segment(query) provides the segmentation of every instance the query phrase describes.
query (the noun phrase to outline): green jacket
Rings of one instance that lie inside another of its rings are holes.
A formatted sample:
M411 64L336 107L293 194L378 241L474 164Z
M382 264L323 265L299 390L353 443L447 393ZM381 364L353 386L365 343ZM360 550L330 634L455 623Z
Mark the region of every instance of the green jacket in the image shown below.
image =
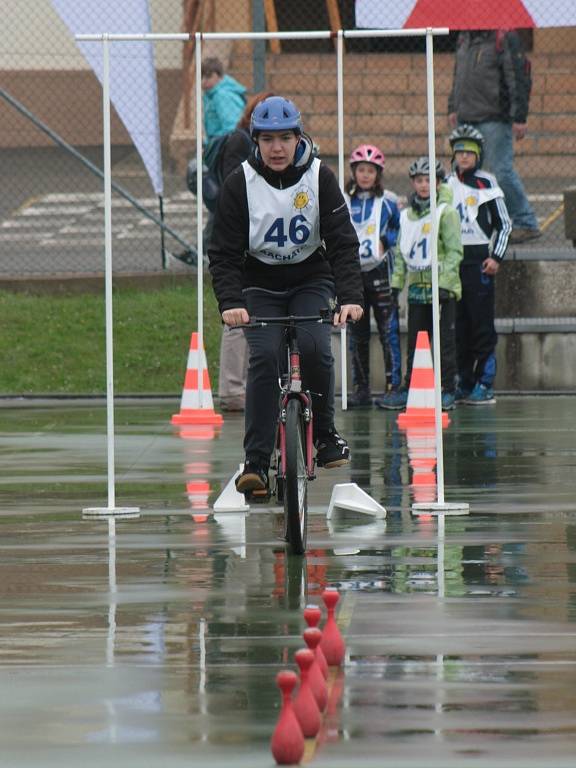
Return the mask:
M449 292L451 296L459 300L462 293L459 269L463 256L460 219L456 209L452 207L452 193L446 184L440 184L437 196L437 204L447 203L442 212L439 223L437 252L438 264L439 288ZM408 275L408 301L416 303L432 303L432 279L431 268L418 271L409 271L406 262L402 256L399 245L400 239L400 234L394 252L394 266L391 282L391 287L402 291ZM412 220L423 218L429 211L418 213L411 207L408 211L408 217Z

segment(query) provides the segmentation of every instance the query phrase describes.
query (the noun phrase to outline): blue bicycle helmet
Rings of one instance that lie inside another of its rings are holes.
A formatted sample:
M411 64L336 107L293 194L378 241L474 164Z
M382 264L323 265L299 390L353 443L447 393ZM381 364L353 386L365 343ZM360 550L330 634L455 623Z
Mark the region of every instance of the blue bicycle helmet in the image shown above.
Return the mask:
M252 138L256 140L258 133L265 131L282 131L291 130L300 135L303 131L301 116L300 112L293 102L285 98L278 96L271 96L256 105L251 117L250 132Z

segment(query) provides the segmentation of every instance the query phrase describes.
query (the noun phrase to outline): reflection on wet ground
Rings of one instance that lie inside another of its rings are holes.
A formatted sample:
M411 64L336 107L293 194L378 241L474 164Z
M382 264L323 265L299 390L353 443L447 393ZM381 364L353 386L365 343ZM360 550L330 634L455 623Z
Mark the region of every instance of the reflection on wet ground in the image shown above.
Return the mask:
M103 404L0 408L1 504L0 757L1 766L190 766L271 766L269 742L278 714L277 670L294 666L292 653L302 645L303 606L321 602L320 593L327 584L340 588L339 621L348 646L344 673L333 683L332 707L317 743L307 753L313 765L418 767L453 766L573 768L576 758L576 502L574 498L576 397L501 398L495 407L457 409L444 436L445 499L470 503L470 515L443 519L411 515L411 502L435 497L434 477L429 462L430 439L397 430L394 413L361 412L341 414L337 424L352 443L352 466L335 474L323 470L311 488L310 551L305 559L285 557L278 508L252 508L249 513L211 513L211 506L241 458L242 417L229 416L219 434L206 429L182 436L168 423L175 404L133 403L116 407L116 495L118 504L141 507L139 519L109 521L82 518L82 508L106 505L106 416ZM326 511L333 482L356 482L389 510L386 520L340 510L328 521Z

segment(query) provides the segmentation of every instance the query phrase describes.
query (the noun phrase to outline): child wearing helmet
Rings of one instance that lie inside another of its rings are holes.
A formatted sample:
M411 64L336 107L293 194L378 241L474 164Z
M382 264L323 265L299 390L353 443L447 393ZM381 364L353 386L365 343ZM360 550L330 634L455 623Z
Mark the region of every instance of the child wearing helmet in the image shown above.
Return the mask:
M391 260L391 250L396 243L399 225L399 212L396 195L383 187L382 180L385 158L381 150L374 145L362 144L354 149L350 157L351 176L345 188L345 196L360 243L359 257L364 289L364 304L365 312L362 320L351 327L349 341L354 392L348 400L349 408L371 407L369 350L370 338L370 308L372 308L383 350L386 380L386 391L397 389L401 383L401 357L397 306L391 300L390 288Z
M449 137L454 170L447 182L452 191L454 204L460 216L464 257L460 267L462 297L457 306L456 331L458 378L456 401L474 405L495 403L493 387L496 371L496 359L495 350L497 339L494 321L495 313L495 276L505 255L512 226L506 207L503 193L494 175L482 170L484 139L479 130L473 126L464 124L454 129Z
M225 179L217 202L213 234L208 250L211 278L223 320L229 327L248 323L251 316L315 315L327 307L334 311L334 325L361 318L363 297L362 282L358 258L358 240L334 173L315 156L312 140L304 134L299 110L290 100L274 95L258 104L251 115L251 136L256 146L253 154ZM244 470L235 483L240 493L262 496L268 491L268 466L274 445L278 408L278 374L282 327L271 325L245 331L250 349L245 411ZM330 468L349 463L349 447L334 427L334 362L331 350L331 326L312 323L300 326L299 338L304 386L313 393L314 427L317 465Z
M395 251L395 259L391 285L396 294L408 283L408 343L405 385L402 391L391 394L387 407L403 408L406 404L418 331L425 330L432 335L432 283L430 238L432 229L430 206L430 169L428 157L417 158L409 167L409 175L414 192L409 199L409 206L401 212L399 237ZM437 251L440 309L440 344L442 384L442 407L446 410L454 408L456 371L455 328L456 303L461 294L459 268L462 257L462 246L458 213L451 204L451 191L444 182L445 173L441 163L437 161L435 170L437 210Z

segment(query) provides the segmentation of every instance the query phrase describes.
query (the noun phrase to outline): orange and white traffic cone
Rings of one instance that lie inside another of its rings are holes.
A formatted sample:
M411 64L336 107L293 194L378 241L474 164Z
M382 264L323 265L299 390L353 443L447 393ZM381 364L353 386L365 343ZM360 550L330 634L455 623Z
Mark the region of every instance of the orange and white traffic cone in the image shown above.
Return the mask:
M219 425L223 424L223 417L219 414L215 413L214 408L209 376L204 349L199 350L197 332L193 332L191 336L185 379L181 402L180 412L172 416L171 423L177 425L194 425L198 424ZM199 369L203 372L201 390L199 386Z
M426 331L419 331L417 337L406 410L398 415L397 422L400 428L435 424L434 372L429 339ZM442 426L447 427L450 422L447 412L442 412Z

